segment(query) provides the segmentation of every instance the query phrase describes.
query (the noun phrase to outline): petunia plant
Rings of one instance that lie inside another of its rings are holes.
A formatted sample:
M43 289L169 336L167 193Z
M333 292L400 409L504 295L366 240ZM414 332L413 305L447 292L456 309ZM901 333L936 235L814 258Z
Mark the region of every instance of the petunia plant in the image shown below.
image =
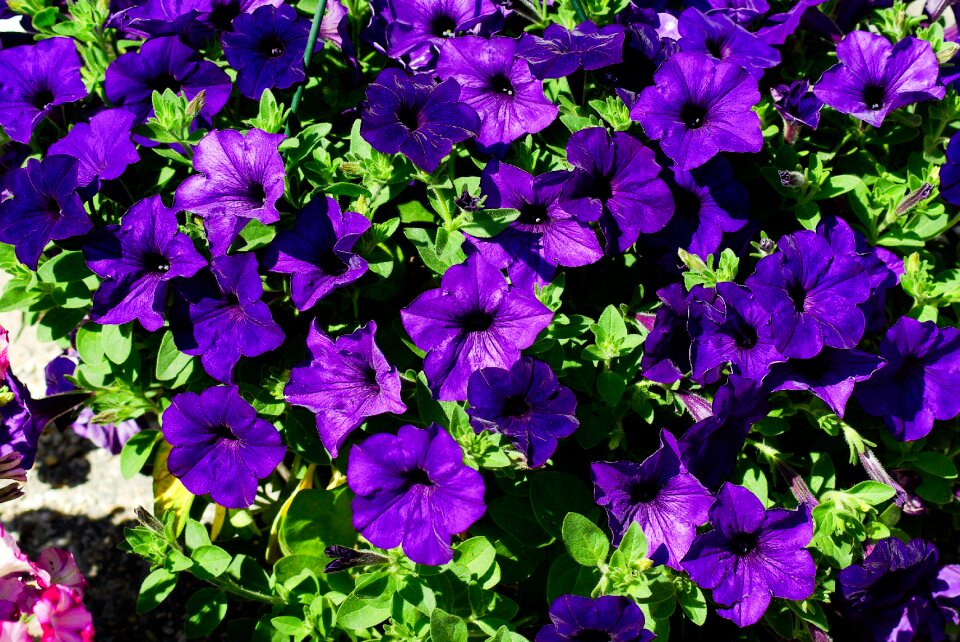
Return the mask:
M943 642L960 637L960 265L960 31L950 2L675 0L9 0L0 8L14 30L0 35L0 312L14 312L61 351L44 369L46 390L24 386L0 331L0 502L30 494L42 431L71 430L115 454L122 474L153 479L153 505L127 508L140 524L116 535L145 566L129 583L140 613L179 598L185 637L236 641L637 642L676 640ZM83 580L68 552L42 552L34 563L4 535L0 569L0 640L88 640L113 634L82 606Z

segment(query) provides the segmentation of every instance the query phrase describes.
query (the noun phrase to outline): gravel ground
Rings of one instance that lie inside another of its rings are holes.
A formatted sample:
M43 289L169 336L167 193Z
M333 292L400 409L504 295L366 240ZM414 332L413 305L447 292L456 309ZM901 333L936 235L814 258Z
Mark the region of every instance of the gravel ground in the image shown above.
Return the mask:
M36 467L29 473L24 497L0 506L0 522L17 536L23 549L32 556L47 546L65 547L74 554L89 583L85 601L92 614L99 641L129 642L136 639L167 642L182 639L183 605L190 593L180 588L158 609L142 616L135 615L135 603L139 584L148 572L146 563L116 548L123 538L123 527L135 525L134 510L139 504L149 508L152 504L151 479L141 475L131 480L122 479L119 469L119 459L72 432L51 427L42 435ZM60 351L54 344L39 343L33 328L22 328L20 313L0 313L0 323L10 331L11 344L9 354L12 369L36 397L45 395L43 368Z

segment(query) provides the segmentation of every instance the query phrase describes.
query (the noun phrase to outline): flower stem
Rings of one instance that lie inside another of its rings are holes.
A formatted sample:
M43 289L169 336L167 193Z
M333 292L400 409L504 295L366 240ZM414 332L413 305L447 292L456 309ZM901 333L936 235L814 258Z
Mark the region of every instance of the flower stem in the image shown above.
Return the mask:
M326 5L326 0L318 0L316 5L306 46L303 59L305 72L308 72L309 66L319 33L320 28ZM290 122L290 118L296 116L302 100L303 91L306 84L306 77L304 83L300 84L297 88L292 99L290 111L285 128L285 135L289 136L291 131Z
M583 22L587 20L587 17L580 0L571 0L571 3L579 21Z

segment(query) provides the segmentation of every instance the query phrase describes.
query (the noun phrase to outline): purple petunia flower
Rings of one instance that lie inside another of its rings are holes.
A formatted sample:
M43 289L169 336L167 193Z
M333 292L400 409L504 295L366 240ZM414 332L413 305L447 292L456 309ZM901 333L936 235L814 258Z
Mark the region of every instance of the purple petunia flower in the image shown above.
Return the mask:
M198 19L211 8L211 0L146 0L138 2L131 2L128 7L112 16L110 24L129 36L146 39L168 36L181 37L187 42L192 43L196 40L200 40L204 34Z
M758 382L765 377L774 363L786 360L775 346L771 333L772 320L770 314L758 302L749 289L732 282L721 282L716 285L716 294L705 299L691 294L691 315L696 314L700 322L691 347L692 379L697 382L712 383L719 379L723 364L730 363L735 373Z
M679 570L680 561L688 551L696 535L697 527L706 522L708 511L713 502L713 496L681 463L680 455L674 436L666 430L661 430L661 447L641 463L626 461L593 463L591 467L596 502L605 509L615 545L621 540L632 522L637 522L642 528L648 544L648 556L655 564L663 564Z
M446 41L459 33L487 25L493 27L502 20L502 15L493 0L382 0L379 4L385 5L383 15L389 19L385 26L386 54L393 59L404 58L412 70L430 71L436 62L437 53Z
M714 14L722 14L730 17L738 24L749 24L769 11L771 5L765 0L692 0L688 4L697 8L705 13Z
M162 327L169 284L171 280L180 277L191 277L208 264L195 249L192 239L179 231L176 212L164 206L159 195L136 202L122 219L121 224L98 229L86 243L84 252L89 268L104 280L95 293L91 319L101 324L120 325L137 319L148 331L155 331Z
M932 47L928 42L909 36L892 45L885 36L863 31L856 31L847 35L837 46L837 55L840 62L825 72L813 89L818 98L837 111L849 114L876 127L881 126L887 114L900 107L922 101L943 99L945 88L938 84L939 65Z
M664 384L671 384L681 379L691 369L690 358L691 339L687 331L689 300L682 283L676 283L656 291L662 304L657 310L654 324L644 342L644 353L641 363L641 368L644 378Z
M351 334L332 339L323 333L319 324L315 321L306 340L312 358L307 365L293 368L284 395L290 403L308 408L316 414L317 427L324 447L336 458L346 437L368 417L385 413L402 414L407 408L400 398L400 380L398 370L388 362L375 342L376 324L372 321Z
M770 45L776 46L783 45L789 37L793 35L800 26L803 18L809 9L822 4L827 0L798 0L785 12L768 15L756 32L761 39Z
M551 24L546 28L542 37L527 33L522 36L516 55L529 63L531 73L538 79L566 77L579 69L594 70L621 63L623 58L623 46L625 39L625 29L620 25L608 25L600 28L592 22L586 21L569 30L558 24Z
M576 398L570 389L559 384L557 377L548 364L523 356L509 370L501 368L484 368L470 375L468 386L469 415L471 424L478 433L485 430L504 434L511 439L518 449L525 453L530 467L536 468L546 463L556 450L558 439L567 437L575 432L579 424L575 415Z
M30 159L26 167L13 170L9 177L9 188L13 196L0 203L0 242L14 245L17 259L35 271L43 249L52 240L62 240L83 235L94 228L76 191L78 186L78 160L67 155L48 155L41 161Z
M712 404L713 416L698 422L688 429L678 443L683 463L707 488L716 489L733 474L738 458L752 425L766 416L770 408L767 399L767 393L755 381L732 374L725 385L721 386L715 395Z
M205 98L200 114L209 120L224 107L229 98L232 86L226 73L213 63L198 58L193 50L183 44L174 36L150 39L142 45L139 51L123 54L110 64L105 74L105 89L107 97L113 105L127 109L135 114L138 122L143 122L153 113L152 94L155 90L162 94L167 88L192 100L203 90Z
M838 605L844 616L854 624L864 640L871 642L903 642L920 639L941 642L947 639L946 627L960 623L960 565L939 566L937 548L924 540L914 539L906 543L894 537L878 541L861 564L855 564L841 570L838 576Z
M370 219L353 212L342 213L338 204L333 198L317 196L297 215L294 227L290 230L280 232L264 253L263 266L271 271L291 274L291 295L297 310L306 311L334 290L355 281L365 274L368 268L367 262L352 250L358 239L371 227Z
M219 32L228 32L234 29L234 21L239 15L251 14L263 6L269 6L278 7L283 6L282 0L207 0L208 10L204 11L198 19ZM328 1L328 13L333 2Z
M946 149L946 163L941 167L939 176L940 180L939 191L941 197L946 201L954 205L960 205L960 133L955 133L951 138Z
M213 378L225 383L233 382L232 372L241 356L254 357L276 349L284 342L285 334L274 321L269 307L259 299L263 293L263 285L257 270L257 259L251 254L216 256L211 263L210 272L202 272L181 290L185 302L180 304L178 318L173 328L177 346L184 353L200 357L205 370Z
M668 186L658 176L660 169L651 150L627 133L615 132L612 136L602 127L584 129L572 134L567 145L567 160L575 168L561 194L561 205L582 221L598 220L605 236L607 252L612 252L615 247L623 253L636 242L640 233L651 234L660 230L666 225L673 213L673 203Z
M840 350L826 348L818 355L810 359L792 359L785 363L774 365L769 376L764 383L766 388L771 391L794 390L807 390L825 402L838 416L843 417L846 404L854 390L855 383L864 381L885 364L882 358L856 350Z
M846 349L855 347L863 336L865 323L864 313L856 306L870 297L870 283L861 265L854 257L837 254L826 240L811 231L803 230L780 238L777 252L760 260L751 276L746 279L757 300L778 322L772 326L775 346L788 358L809 358L818 354L825 346Z
M761 77L765 69L776 66L780 61L780 53L754 34L743 28L722 12L706 14L691 6L680 15L678 29L681 37L679 43L682 52L697 52L710 56L715 59L740 66L756 79Z
M188 178L177 188L174 209L190 211L202 216L211 250L215 255L224 254L246 224L253 218L267 225L277 222L280 215L275 205L284 193L285 169L278 148L284 136L280 134L271 134L255 128L244 134L234 130L215 130L206 135L197 146L193 160L194 169L202 173Z
M681 247L705 260L710 255L718 252L723 242L724 234L740 231L748 223L749 192L734 176L730 163L724 157L715 157L702 166L688 172L672 168L673 178L665 177L674 198L674 213L667 225L657 234L644 239L642 244L666 249L672 265L676 264L676 248Z
M815 587L816 568L811 555L806 548L813 536L813 522L808 508L804 506L796 510L775 509L765 510L762 502L748 489L727 483L721 489L709 513L712 530L696 538L682 563L692 580L703 588L712 589L713 600L723 607L718 609L718 614L733 621L740 628L758 622L768 607L772 597L801 601L811 596Z
M168 459L168 468L193 495L209 494L216 503L227 508L246 508L254 502L259 480L268 477L283 459L286 449L276 429L268 422L258 417L254 408L241 397L237 386L216 386L197 394L192 392L175 395L162 417L163 437L173 446Z
M645 89L631 111L631 117L639 121L648 136L659 141L665 154L671 158L681 170L690 170L705 163L721 151L742 152L758 152L763 144L759 117L751 108L761 101L757 83L744 69L735 65L718 61L702 53L677 53L663 63L655 75L655 86Z
M771 88L771 94L774 100L774 107L784 121L784 140L791 144L796 140L801 126L806 126L815 131L819 125L820 113L824 103L815 94L811 92L809 82L805 80L800 80L787 85L778 85Z
M952 327L939 328L932 321L920 322L904 315L887 332L879 347L879 355L888 362L867 381L857 384L855 394L857 401L868 414L883 418L886 424L899 440L908 441L919 439L930 433L935 420L949 420L960 414L960 395L955 394L960 384L960 331Z
M552 602L549 612L551 623L542 627L535 638L535 642L570 642L600 640L607 642L651 642L655 637L653 633L644 629L645 619L642 611L632 599L622 596L601 596L597 598L591 598L574 595L562 595Z
M481 191L486 197L485 208L512 208L520 211L520 217L511 223L509 227L491 239L470 238L471 244L477 248L489 262L500 268L508 268L512 283L516 285L531 282L542 285L550 282L558 265L577 267L594 263L602 258L603 254L595 233L588 223L578 219L560 204L559 197L569 173L561 171L548 172L535 177L515 166L494 161L488 164L481 178Z
M533 77L526 61L517 56L517 41L504 37L486 39L474 36L466 36L448 40L441 49L436 72L444 80L452 78L461 85L461 100L475 109L482 120L477 142L484 147L507 144L526 134L538 133L552 123L559 113L558 107L547 99L543 90L543 83Z
M520 351L532 345L538 334L550 324L553 313L529 292L509 287L503 274L476 253L463 263L449 268L443 277L440 288L424 292L400 313L404 327L416 346L427 353L424 363L424 371L435 397L445 401L466 399L469 375L473 372L488 367L508 369L520 358Z
M451 536L466 530L485 513L483 477L477 471L464 464L461 446L446 432L433 424L425 430L403 425L396 436L383 433L372 436L350 449L347 475L348 485L355 495L353 502L353 526L373 545L387 550L402 545L405 555L418 564L439 565L452 560Z
M432 173L455 144L476 135L480 129L480 118L472 107L460 102L461 91L457 81L449 79L437 85L429 75L408 76L401 70L390 68L382 70L376 80L367 87L365 104L361 117L361 135L374 149L387 154L403 153L418 167Z
M15 47L0 51L0 124L11 139L28 145L35 128L54 107L84 99L88 95L80 74L81 63L75 43L71 39L58 37L43 40L35 44Z
M136 116L132 113L122 109L111 109L99 113L91 118L89 124L83 123L76 124L65 137L50 146L48 154L64 154L78 159L78 181L80 186L97 185L99 180L108 180L117 178L123 174L127 167L139 162L139 155L129 136Z
M295 9L287 4L277 7L265 5L250 13L242 13L233 20L233 32L224 33L222 37L223 51L231 67L237 71L237 86L241 94L257 101L265 89L285 89L306 79L303 61L309 32L309 22L300 19Z

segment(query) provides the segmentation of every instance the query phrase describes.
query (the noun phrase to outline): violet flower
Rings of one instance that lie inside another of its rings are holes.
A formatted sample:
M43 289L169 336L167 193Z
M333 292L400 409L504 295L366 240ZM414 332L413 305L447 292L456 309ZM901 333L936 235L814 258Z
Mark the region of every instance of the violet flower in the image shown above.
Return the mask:
M481 191L486 197L485 208L512 208L520 211L520 216L507 228L491 239L470 238L471 244L477 248L489 262L500 268L508 268L513 284L533 282L542 285L550 282L559 266L578 267L594 263L602 258L603 254L595 233L589 224L577 218L558 201L569 173L561 171L548 172L535 177L516 166L494 161L487 166L481 178Z
M101 324L120 325L137 319L146 330L154 332L164 325L164 313L170 280L192 276L208 264L195 249L192 239L179 231L176 213L163 205L160 196L153 196L135 203L119 224L96 230L86 243L84 252L87 264L94 273L104 279L95 293L91 319Z
M548 364L522 356L509 370L501 368L486 368L475 371L469 378L467 399L470 405L467 411L472 426L478 433L484 430L500 433L508 437L521 452L525 453L529 467L536 468L544 465L556 450L558 439L572 435L580 424L576 417L576 397L570 389L559 384L557 377Z
M301 210L292 229L279 232L264 254L263 266L270 271L291 274L291 297L298 310L306 311L334 290L354 282L367 272L368 263L353 251L355 244L371 224L369 219L354 212L342 213L338 204L333 198L317 195Z
M220 32L228 32L233 30L235 19L241 15L251 14L263 6L279 7L283 5L283 0L207 0L209 10L202 13L198 19ZM328 0L328 13L333 2Z
M425 430L403 425L396 436L384 433L373 435L350 449L346 482L355 495L352 506L354 528L375 546L386 549L402 546L405 554L416 563L430 565L444 564L452 559L451 536L467 529L485 513L483 477L464 463L460 445L446 432L433 424Z
M837 46L838 63L825 72L813 90L817 97L836 110L853 116L876 127L881 126L888 113L900 107L927 100L941 100L945 94L944 86L938 84L939 63L929 42L909 36L892 45L883 35L862 31L856 31L847 35Z
M589 20L570 30L558 24L551 24L545 29L542 37L527 33L522 36L518 47L517 56L526 60L534 77L541 80L548 78L560 78L570 75L579 69L596 70L622 62L625 31L621 25L607 25L601 28Z
M563 190L560 199L562 207L582 221L598 220L605 236L607 253L617 250L624 252L634 244L641 233L650 234L661 230L673 215L673 203L668 186L658 176L660 169L652 151L626 132L615 132L612 136L602 127L584 129L572 134L567 145L567 160L575 168Z
M105 90L107 98L113 105L127 109L136 115L138 123L145 121L153 112L152 95L154 91L163 93L167 88L192 100L203 90L205 98L200 114L209 120L227 104L232 88L229 76L213 63L199 58L194 51L182 43L175 37L163 37L145 41L139 51L125 53L112 62L105 72Z
M141 159L131 139L131 132L135 118L134 113L121 109L109 109L101 112L92 117L88 123L77 123L64 138L52 144L47 153L68 155L78 159L78 184L84 187L90 185L99 186L99 181L114 179L122 175L128 166L135 164Z
M614 596L610 595L593 598L571 595L562 595L554 600L550 607L549 614L551 623L542 627L535 638L535 642L569 642L601 640L605 642L651 642L655 637L653 633L644 629L645 619L642 611L632 599L621 595Z
M242 356L253 357L272 351L283 343L286 334L275 322L267 304L261 301L263 286L257 267L256 257L251 254L217 256L212 260L209 272L202 272L185 285L181 292L183 299L177 321L173 324L174 336L178 348L186 354L200 356L203 367L211 377L225 383L233 382L233 369Z
M455 79L461 87L460 100L475 109L482 121L476 141L484 147L508 144L526 134L538 133L552 123L559 113L558 107L547 99L543 90L543 83L533 77L526 61L517 56L517 41L504 37L486 39L474 36L466 36L448 40L442 47L437 65L437 73L442 80Z
M678 28L680 35L679 44L682 52L697 52L710 56L715 59L740 66L756 79L762 77L764 69L775 67L780 61L780 53L754 34L743 28L722 12L706 14L693 6L683 11L679 18Z
M508 369L520 358L520 351L532 345L538 334L550 324L553 313L530 293L509 287L503 275L477 253L463 263L449 268L443 277L440 288L424 292L400 313L404 327L417 347L427 352L424 364L424 371L436 399L446 401L466 399L468 379L472 372L489 367Z
M250 13L242 13L233 20L233 30L222 35L223 52L230 66L237 71L236 84L241 94L253 100L259 100L265 89L285 89L306 79L303 61L310 27L309 21L300 19L296 10L290 5L273 6L265 5Z
M708 515L714 529L697 537L682 562L683 567L700 587L712 590L712 597L721 607L717 611L720 616L730 619L740 628L759 622L774 596L791 600L803 600L811 596L815 588L816 568L812 557L806 548L813 536L813 521L808 507L804 506L796 510L775 509L765 510L763 503L748 489L727 483L721 489Z
M960 565L939 566L938 551L934 545L921 539L913 539L906 543L894 537L878 541L861 564L854 564L841 570L838 576L838 607L868 642L885 642L922 639L932 642L942 642L947 639L946 627L960 623Z
M960 384L960 331L952 327L939 328L931 321L921 322L904 315L889 329L879 347L879 355L888 362L868 380L856 385L855 394L858 403L870 415L883 418L887 426L900 441L911 441L924 437L932 431L934 420L949 420L960 414L960 396L956 392Z
M213 130L197 144L192 165L200 174L189 177L177 188L174 209L187 210L203 217L209 243L214 255L224 254L246 224L253 218L267 225L277 222L280 217L276 205L284 192L285 169L278 148L284 136L280 134L271 134L255 128L244 134L234 130Z
M855 383L865 381L886 363L881 358L861 351L826 348L818 355L809 359L792 359L785 363L774 365L764 384L769 391L796 390L808 391L824 401L837 416L843 417L846 404L854 390Z
M496 3L491 0L381 0L386 6L381 13L389 18L385 26L386 54L393 59L405 58L412 70L430 71L436 62L437 53L447 40L458 34L485 25L493 26L502 18ZM375 6L374 13L378 13Z
M641 463L626 461L591 463L591 475L595 488L596 503L605 508L614 543L618 545L631 523L636 522L641 526L647 542L648 556L655 564L664 564L679 571L681 560L687 552L696 535L697 527L706 522L708 511L713 502L713 496L682 464L676 441L672 434L665 429L661 431L661 447Z
M408 76L400 69L388 68L380 72L376 80L367 87L365 104L361 117L361 135L374 149L387 154L403 153L418 167L427 172L435 171L443 158L449 154L455 144L474 136L479 132L481 124L479 117L472 107L460 101L461 89L457 81L449 79L437 85L429 75Z
M656 291L661 304L657 311L653 327L644 342L644 353L641 363L641 368L644 378L664 384L671 384L681 379L691 369L690 358L691 339L687 331L687 324L689 299L682 283L676 283Z
M48 155L42 160L30 159L25 168L19 168L12 171L9 178L9 188L13 196L0 203L0 242L14 245L17 259L33 270L37 269L40 257L46 245L52 240L65 240L86 234L93 226L76 191L78 187L78 160L67 155Z
M939 177L940 179L939 191L941 198L947 202L954 205L960 205L960 133L955 133L951 138L946 149L946 162L940 169Z
M402 414L407 409L400 397L400 380L398 370L388 362L375 342L377 324L372 321L351 334L332 339L324 334L319 323L314 321L306 341L312 357L309 363L292 369L289 382L284 389L285 398L292 404L306 407L316 414L317 427L323 444L332 457L337 457L345 438L368 417L385 413Z
M632 118L639 121L648 137L659 140L665 154L673 160L681 170L689 170L704 164L721 151L742 152L758 152L763 144L759 117L751 108L761 101L757 83L744 69L730 63L720 62L702 53L677 53L663 63L655 75L655 85L644 90L631 112Z
M81 61L74 41L69 38L57 37L39 41L35 44L14 47L0 51L0 126L13 141L28 144L37 125L56 107L83 99L88 95L80 73Z
M268 477L283 459L286 449L276 429L268 422L258 417L254 408L241 397L236 386L219 386L206 389L200 394L189 392L175 395L162 417L163 437L173 446L168 459L168 468L193 495L209 494L215 503L228 508L246 508L254 502L259 480Z
M860 263L853 257L836 253L826 240L812 231L803 230L780 238L776 252L760 260L751 276L746 279L757 300L778 322L772 326L775 346L788 358L809 358L817 355L826 346L845 349L856 347L863 335L865 326L864 314L857 306L870 297L870 283Z
M787 143L792 145L796 140L802 125L816 131L818 126L823 103L815 94L810 91L810 83L804 79L787 85L777 85L771 88L770 92L774 100L774 107L784 122L784 138Z

